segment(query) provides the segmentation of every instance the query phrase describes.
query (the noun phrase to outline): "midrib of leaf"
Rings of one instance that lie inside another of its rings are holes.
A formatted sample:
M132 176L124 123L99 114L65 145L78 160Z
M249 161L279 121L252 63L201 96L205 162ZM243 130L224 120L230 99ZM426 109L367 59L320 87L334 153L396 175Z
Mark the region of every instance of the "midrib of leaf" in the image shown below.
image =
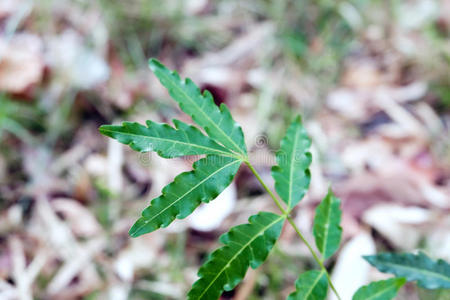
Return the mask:
M369 295L369 299L368 297L367 300L374 299L379 296L382 295L388 291L392 289L397 287L395 284L394 286L390 286L384 289L383 290L371 295L370 297Z
M190 101L194 106L198 108L198 110L205 118L209 120L214 127L220 132L222 136L228 140L235 146L239 153L245 156L245 154L237 144L213 121L202 109L202 107L198 105L197 104L185 91L172 83L172 81L171 77L165 74L165 72L161 72L161 76L164 76L171 86L181 92L186 98L190 100ZM184 81L183 84L185 84Z
M293 158L291 158L290 167L290 171L289 190L289 197L287 209L291 209L292 196L292 192L293 176L294 166L293 168L295 157L295 152ZM298 142L297 141L300 130L297 128L294 141L293 150L295 151Z
M450 279L447 277L439 273L433 272L425 269L421 269L412 267L406 266L399 264L387 262L382 264L387 265L388 265L392 266L396 268L401 268L412 271L422 273L429 274L433 277L441 278L445 281L449 282L450 284Z
M185 193L170 204L157 214L153 215L151 219L146 219L144 224L134 231L136 231L137 232L154 219L163 213L168 209L183 199L186 195L190 193L195 189L206 181L208 180L217 173L230 166L236 163L241 162L240 160L236 160L232 162L231 162L212 173L202 180L200 181Z
M221 270L222 271L218 272L214 278L198 297L199 298L201 298L209 289L221 274L229 267L232 261L241 254L244 249L245 249L257 238L265 231L276 223L280 221L282 219L286 217L284 216L279 216L277 219L268 225L262 228L261 229L258 234L254 235L246 244L242 245L241 249L235 254Z
M326 218L326 224L324 224L325 229L326 229L325 231L323 243L322 253L322 259L325 260L325 256L326 252L327 241L329 230L329 222L331 210L331 203L328 203Z
M306 295L307 296L309 296L312 292L314 289L314 288L318 282L319 282L322 277L323 273L323 272L322 270L319 274L319 275L312 285L311 286Z
M132 133L128 133L119 132L122 134L139 137L142 138L152 140L152 139L156 140L165 141L170 143L174 143L186 145L192 147L194 147L204 149L211 151L214 151L218 153L221 153L222 156L233 157L231 158L241 159L231 153L222 151L217 149L199 145L195 144L192 144L176 140L160 138L161 137L151 137L143 135L140 135ZM103 132L110 132L114 133L116 131L102 129ZM186 137L188 136L185 133Z

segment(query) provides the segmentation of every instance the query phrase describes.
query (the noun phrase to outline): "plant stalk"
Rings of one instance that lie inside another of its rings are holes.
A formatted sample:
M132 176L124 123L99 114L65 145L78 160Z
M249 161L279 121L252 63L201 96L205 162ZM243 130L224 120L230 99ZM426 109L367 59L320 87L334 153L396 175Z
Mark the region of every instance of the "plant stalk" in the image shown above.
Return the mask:
M312 247L300 231L293 220L292 217L288 216L287 215L287 219L290 224L294 229L298 235L302 240L305 244L313 256L315 260L319 265L322 270L324 271L330 286L333 291L339 300L341 300L341 299L337 291L332 282L328 272L323 263L318 257Z
M284 215L286 215L289 213L284 208L280 201L279 201L273 193L264 182L257 171L255 169L249 161L245 161L246 165L247 165L258 180L266 191L267 191L277 206Z
M328 272L324 265L322 260L320 260L318 256L304 236L296 225L294 221L290 215L289 216L290 211L286 210L281 203L274 194L268 187L262 179L258 172L255 169L249 161L245 161L246 165L247 165L263 187L271 197L277 206L280 210L286 217L288 221L302 241L303 241L312 255L314 259L318 264L326 276L329 284L331 288L339 300L341 299L337 291L332 282Z

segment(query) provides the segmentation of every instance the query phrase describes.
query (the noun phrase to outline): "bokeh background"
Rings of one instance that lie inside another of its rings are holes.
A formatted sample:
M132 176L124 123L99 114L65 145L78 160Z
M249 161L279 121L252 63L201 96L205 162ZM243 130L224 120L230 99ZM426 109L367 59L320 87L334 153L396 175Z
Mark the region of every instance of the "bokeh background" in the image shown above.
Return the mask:
M271 184L270 170L274 154L290 120L300 113L313 141L312 189L295 212L296 223L312 241L311 228L314 209L330 185L343 202L344 242L338 253L327 265L344 300L367 281L386 278L359 257L379 251L412 251L421 249L433 257L450 260L450 0L338 0L279 0L275 1L151 0L0 0L0 299L183 299L206 255L218 246L217 237L231 226L245 222L249 216L260 210L275 210L274 205L245 167L241 168L233 184L217 199L185 220L177 220L170 227L132 240L126 232L152 198L180 172L191 169L192 159L165 160L149 154L140 154L97 133L99 125L149 119L164 123L176 118L189 122L146 66L148 58L155 57L214 94L217 103L226 103L244 130L247 144L259 172ZM267 262L256 271L249 271L243 283L221 299L286 299L299 273L315 266L305 246L297 239L291 228L286 228ZM397 299L449 299L445 292L426 292L408 284Z

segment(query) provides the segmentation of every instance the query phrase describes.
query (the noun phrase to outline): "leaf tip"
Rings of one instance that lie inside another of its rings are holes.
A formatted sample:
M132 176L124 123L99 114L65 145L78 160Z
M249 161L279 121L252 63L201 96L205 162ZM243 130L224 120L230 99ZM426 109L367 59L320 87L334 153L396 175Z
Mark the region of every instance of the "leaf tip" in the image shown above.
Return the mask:
M111 136L109 130L111 127L111 125L101 125L98 129L98 131L102 134L106 136Z
M399 277L401 278L397 278L397 282L396 282L398 287L400 287L404 285L407 281L408 280L404 277Z
M300 123L302 123L302 119L301 115L297 115L294 120L294 122L302 124Z
M374 259L377 257L374 255L365 255L361 257L369 263L369 264L373 265Z
M154 231L154 228L153 231L150 227L146 226L146 223L144 219L143 218L139 218L133 225L130 229L128 233L130 237L135 238L147 233Z
M134 226L130 228L128 233L130 237L135 238L139 236L139 235L134 227Z
M158 60L154 58L150 58L148 62L149 67L154 73L156 69L164 68L164 65Z

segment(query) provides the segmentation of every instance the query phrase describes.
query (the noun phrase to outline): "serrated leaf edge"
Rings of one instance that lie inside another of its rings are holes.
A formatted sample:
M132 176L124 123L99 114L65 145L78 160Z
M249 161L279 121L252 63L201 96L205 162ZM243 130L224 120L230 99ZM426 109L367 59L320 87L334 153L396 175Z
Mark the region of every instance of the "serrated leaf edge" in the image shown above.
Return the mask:
M134 232L138 232L146 225L164 212L183 199L184 199L184 197L206 181L210 179L210 178L224 169L229 167L234 164L238 163L242 163L242 161L240 160L235 160L218 169L200 181L192 187L189 190L172 202L161 211L158 214L154 215L150 218L145 218L144 224L133 231ZM129 233L132 237L136 236L132 233L131 232L131 228ZM174 180L174 181L177 180L178 175ZM164 194L164 189L162 190L163 194Z
M314 288L318 282L322 279L322 277L324 274L323 269L319 274L317 278L314 282L314 283L311 287L307 294L308 295L310 295L314 289Z
M330 220L331 220L330 216L333 202L332 197L336 198L337 200L338 205L340 206L340 199L336 197L333 193L331 189L330 188L325 198L318 206L316 210L316 217L318 213L317 210L322 205L323 201L326 201L326 199L331 199L327 209L326 220L327 220L327 224L325 226L326 230L323 238L322 251L320 251L320 247L317 242L317 238L316 240L316 244L322 256L322 260L326 260L327 259L334 254L334 252L339 248L339 244L336 250L330 255L329 256L325 256L327 248L328 241L328 237L330 230ZM342 228L338 223L337 229L341 231L341 236L342 234ZM316 226L313 226L313 232L315 232L314 227Z
M252 237L246 244L241 247L241 250L236 253L221 270L221 271L217 273L213 280L210 281L209 285L205 288L203 293L201 294L200 294L199 298L201 298L205 293L226 269L230 266L230 262L234 261L234 259L240 255L251 243L259 237L269 228L280 221L281 220L286 218L287 217L283 215L281 216L280 216L268 225L264 227L261 229L259 234Z
M195 144L192 144L176 140L170 139L166 139L158 137L152 137L144 135L139 135L132 133L127 132L125 133L121 132L121 134L131 136L135 136L140 138L149 139L164 141L177 144L181 144L197 148L201 148L209 151L216 152L215 154L217 155L235 158L239 159L241 158L233 154L233 152L228 152L222 151L217 149ZM122 122L122 125L103 125L99 127L99 132L107 136L116 139L111 135L106 133L114 133L117 131L109 130L110 127L115 126L119 126L126 127L129 125L136 125L145 126L137 122ZM182 122L181 121L174 119L173 122L176 127L172 127L168 124L164 123L159 123L148 120L146 122L147 128L149 128L149 124L165 125L174 130L180 131L178 122ZM128 143L120 143L130 146L134 150L142 153L151 152L154 150L143 151L137 150L133 145L135 141L131 141ZM162 155L162 151L155 151L159 156L166 158L172 158ZM184 124L197 130L198 128L188 124ZM186 154L187 156L190 154Z
M318 271L318 276L310 287L306 294L307 297L311 294L314 289L319 281L321 280L323 275L325 275L325 273L322 269L321 271L315 270L310 270L312 271L308 271L300 275L299 278L300 280L300 277L308 272ZM287 300L294 299L296 293L298 292L297 288L296 286L296 290L290 294L287 298ZM305 298L307 299L309 298Z
M394 284L393 284L397 291L407 282L406 278L402 277L396 277L389 279L380 281L372 282L367 285L361 287L356 291L354 296L352 297L355 297L358 292L363 288L368 288L370 285L382 282L386 282L389 281L394 280ZM379 296L386 292L386 291L391 289L394 286L389 286L376 293L369 296L370 297L365 299L365 300L369 300L374 299Z
M305 129L302 123L302 119L299 114L290 124L285 135L281 141L280 149L276 153L277 158L281 153L285 153L282 151L285 141L288 136L289 129L295 124L301 126L295 130L294 143L292 148L294 152L297 147L299 137L305 130ZM294 173L294 164L296 157L296 153L294 153L294 157L290 160L289 167L289 177L291 180L288 181L288 189L289 187L288 195L288 199L286 203L284 199L281 200L287 204L287 208L289 211L293 209L292 204L292 191L294 183L292 179ZM305 170L305 176L310 178L310 174L309 167L311 163L312 159L310 151L305 151L303 154L310 159L309 165ZM283 168L280 166L278 160L276 165L271 168L273 178L274 171L279 173L283 172ZM307 140L309 141L308 149L311 145L311 139L306 135ZM308 187L306 187L305 192L307 191ZM298 200L301 201L302 199ZM277 188L277 186L274 187Z
M430 260L434 263L438 263L441 261L445 261L441 259L436 260L436 261L421 252L417 255L410 253L382 253L374 255L368 256L363 256L363 258L380 271L384 273L394 274L397 275L396 273L390 270L386 269L387 264L392 267L400 267L403 269L411 270L415 272L420 269L420 273L430 274L430 277L436 277L441 278L445 281L450 283L450 278L439 273L430 271L430 270L416 268L396 263L383 262L381 266L376 266L374 262L371 261L372 258L376 258L378 256L382 256L400 254L419 256L423 256ZM408 278L408 276L401 276L406 278L409 281L416 281L420 282L421 280L417 278ZM446 287L437 287L440 288L448 288ZM423 286L420 284L419 282L419 286Z
M232 151L238 150L236 151L245 157L247 156L244 150L220 128L205 112L203 112L192 97L191 97L182 89L175 85L170 85L175 89L180 92L188 99L190 99L191 104L198 108L198 112L200 112L206 119L210 120L213 125L217 130L221 132L223 137L227 139L232 144L237 148ZM168 70L170 74L176 76L180 81L183 85L187 85L187 82L190 82L194 84L194 82L188 78L183 80L176 71L167 69L162 63L157 60L153 58L149 60L150 69L153 71L155 70L152 64L155 64ZM170 77L161 72L161 76L165 76L166 82L171 82ZM223 113L223 107L227 107L222 103L218 109ZM204 91L206 92L200 93L203 98L204 94L210 92ZM242 132L242 128L240 128L241 134Z

